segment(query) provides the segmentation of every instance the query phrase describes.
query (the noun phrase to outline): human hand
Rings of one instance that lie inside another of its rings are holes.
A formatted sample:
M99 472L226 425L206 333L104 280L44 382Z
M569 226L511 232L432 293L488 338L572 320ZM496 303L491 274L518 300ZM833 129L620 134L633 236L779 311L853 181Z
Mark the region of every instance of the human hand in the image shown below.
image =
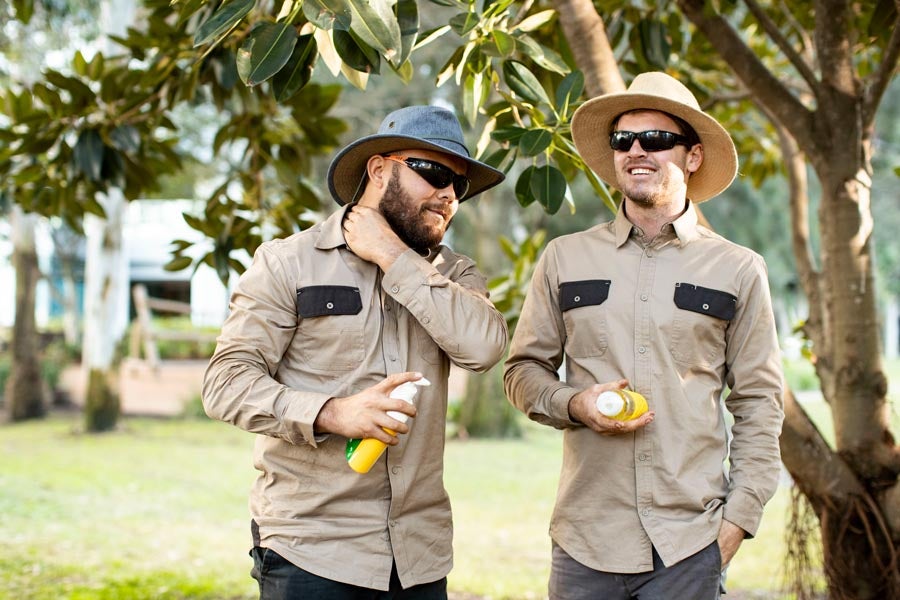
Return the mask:
M599 394L605 391L624 389L628 385L628 381L623 378L617 381L593 385L572 397L568 407L570 418L575 421L583 424L598 433L605 435L614 435L632 432L651 423L655 416L655 412L651 410L636 419L625 421L616 420L603 415L596 407L596 400Z
M735 524L723 519L720 528L718 536L718 543L722 560L722 570L728 565L738 550L745 536L746 532L741 528Z
M315 421L314 430L318 433L333 433L349 438L375 438L391 446L399 443L397 437L388 433L385 428L389 429L400 435L409 432L409 426L389 416L387 411L396 411L412 417L416 416L416 407L402 399L390 398L389 395L394 388L406 382L420 380L423 374L416 372L406 372L389 376L377 384L351 396L330 398L322 407Z
M342 225L345 240L350 250L364 260L377 264L383 271L387 271L397 257L410 248L399 238L379 211L374 208L357 204L347 211Z

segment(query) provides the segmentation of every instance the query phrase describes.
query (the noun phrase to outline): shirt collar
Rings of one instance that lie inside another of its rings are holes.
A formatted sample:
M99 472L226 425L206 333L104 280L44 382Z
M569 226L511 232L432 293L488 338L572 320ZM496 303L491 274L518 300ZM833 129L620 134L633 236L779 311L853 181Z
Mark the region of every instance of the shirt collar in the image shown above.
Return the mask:
M321 225L321 233L316 242L315 247L319 249L334 249L346 245L343 233L342 224L344 216L353 204L348 204L331 214Z
M681 243L685 244L697 238L698 220L695 207L691 201L687 200L687 208L681 215L665 227L664 230L670 226L674 229L676 235ZM632 234L632 231L640 231L638 227L628 220L625 210L625 202L621 201L613 224L617 249L624 245Z

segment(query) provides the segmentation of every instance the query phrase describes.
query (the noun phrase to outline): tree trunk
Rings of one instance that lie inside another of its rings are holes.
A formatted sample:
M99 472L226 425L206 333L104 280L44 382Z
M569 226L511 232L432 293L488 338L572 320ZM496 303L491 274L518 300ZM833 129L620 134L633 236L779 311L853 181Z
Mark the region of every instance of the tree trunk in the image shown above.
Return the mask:
M87 237L87 250L85 280L85 315L82 366L86 373L87 389L85 393L85 425L89 432L107 431L115 427L119 416L120 406L117 379L117 348L127 325L127 311L128 265L123 246L122 231L126 200L119 190L112 191L99 199L106 212L106 220L91 215L85 218L85 230Z
M37 331L35 317L35 299L37 283L40 275L35 240L36 215L24 214L17 206L13 208L12 227L13 254L12 261L16 273L15 306L15 319L12 333L10 374L5 387L5 396L10 420L19 421L43 417L46 413L47 400L45 387L41 377Z

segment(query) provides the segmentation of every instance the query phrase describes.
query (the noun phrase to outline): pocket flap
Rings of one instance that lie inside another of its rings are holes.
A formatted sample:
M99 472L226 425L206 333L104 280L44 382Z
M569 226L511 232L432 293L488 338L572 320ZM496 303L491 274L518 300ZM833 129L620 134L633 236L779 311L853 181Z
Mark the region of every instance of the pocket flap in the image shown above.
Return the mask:
M347 315L358 314L362 308L361 296L358 288L347 286L321 285L323 286L310 286L297 289L297 311L300 317L307 318L332 315Z
M702 314L706 314L720 319L729 321L734 317L736 310L737 297L727 292L703 287L688 283L675 283L674 302L678 308Z
M559 297L560 309L564 312L577 307L597 305L602 304L608 297L611 284L611 280L581 280L581 281L562 282L559 287Z

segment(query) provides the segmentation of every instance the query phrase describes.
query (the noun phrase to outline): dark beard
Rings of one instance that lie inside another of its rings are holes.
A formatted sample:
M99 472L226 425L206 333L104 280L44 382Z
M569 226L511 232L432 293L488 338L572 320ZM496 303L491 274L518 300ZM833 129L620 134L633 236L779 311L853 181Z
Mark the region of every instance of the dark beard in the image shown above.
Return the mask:
M440 244L443 237L443 232L437 233L432 229L426 226L423 217L423 212L428 209L426 204L417 210L411 197L401 188L397 172L393 171L380 203L380 210L388 223L402 241L417 252L424 255Z

